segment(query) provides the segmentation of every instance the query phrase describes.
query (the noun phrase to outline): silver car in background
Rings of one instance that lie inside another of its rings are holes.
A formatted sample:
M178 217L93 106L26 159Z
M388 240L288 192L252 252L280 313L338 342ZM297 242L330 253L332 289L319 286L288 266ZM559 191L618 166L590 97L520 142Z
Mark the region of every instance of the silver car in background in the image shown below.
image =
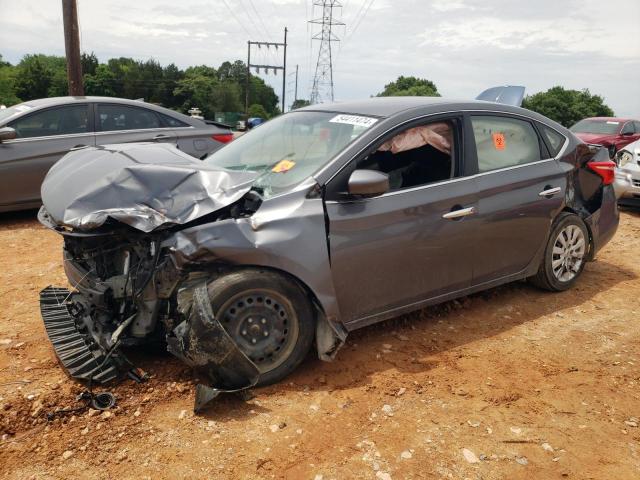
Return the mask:
M197 158L204 158L234 138L228 126L190 117L171 110L141 101L106 97L58 97L30 101L0 110L0 212L40 207L40 188L45 175L53 164L71 150L89 146L137 142L158 142L174 144L182 151Z
M627 145L617 153L615 158L617 166L615 173L615 181L614 185L616 194L619 198L618 203L622 205L640 207L640 140Z

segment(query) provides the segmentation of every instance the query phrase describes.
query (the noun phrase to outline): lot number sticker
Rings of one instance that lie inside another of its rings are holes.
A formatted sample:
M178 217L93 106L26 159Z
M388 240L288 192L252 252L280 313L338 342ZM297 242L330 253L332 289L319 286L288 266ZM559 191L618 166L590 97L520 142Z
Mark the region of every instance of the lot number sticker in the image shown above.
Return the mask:
M332 123L337 123L363 127L368 128L375 124L378 120L377 119L368 117L353 115L340 114L332 118L329 122Z
M495 149L501 151L505 150L506 146L505 137L503 133L493 133L492 136Z

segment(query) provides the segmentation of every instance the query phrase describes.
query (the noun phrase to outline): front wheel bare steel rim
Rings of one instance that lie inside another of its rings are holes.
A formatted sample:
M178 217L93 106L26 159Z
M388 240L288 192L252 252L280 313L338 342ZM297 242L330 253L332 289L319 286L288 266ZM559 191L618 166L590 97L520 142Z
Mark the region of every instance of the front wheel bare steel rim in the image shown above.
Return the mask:
M586 251L586 241L584 233L577 225L566 225L559 233L554 243L552 255L552 271L557 280L564 282L568 282L574 279L579 272L583 264Z

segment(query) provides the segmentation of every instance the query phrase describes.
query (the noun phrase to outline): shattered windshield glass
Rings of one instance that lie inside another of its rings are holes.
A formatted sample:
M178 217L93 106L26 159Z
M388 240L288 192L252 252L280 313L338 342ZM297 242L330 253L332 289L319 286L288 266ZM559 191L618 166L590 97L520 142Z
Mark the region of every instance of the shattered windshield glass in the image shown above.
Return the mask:
M356 115L338 114L331 112L312 112L302 111L284 115L254 129L206 158L205 162L211 165L231 170L251 171L260 174L253 186L260 190L264 197L269 197L289 189L317 171L346 146L377 122L375 118Z

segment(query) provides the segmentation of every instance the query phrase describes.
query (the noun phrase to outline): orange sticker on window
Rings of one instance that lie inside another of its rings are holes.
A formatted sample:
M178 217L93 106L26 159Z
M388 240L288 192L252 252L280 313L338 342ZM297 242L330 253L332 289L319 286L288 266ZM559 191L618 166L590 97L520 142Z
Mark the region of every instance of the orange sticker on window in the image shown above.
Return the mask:
M279 162L272 168L272 172L277 173L285 173L291 169L295 166L296 162L289 160L283 160Z
M505 137L503 133L494 133L492 134L494 146L496 150L505 150L506 146Z

